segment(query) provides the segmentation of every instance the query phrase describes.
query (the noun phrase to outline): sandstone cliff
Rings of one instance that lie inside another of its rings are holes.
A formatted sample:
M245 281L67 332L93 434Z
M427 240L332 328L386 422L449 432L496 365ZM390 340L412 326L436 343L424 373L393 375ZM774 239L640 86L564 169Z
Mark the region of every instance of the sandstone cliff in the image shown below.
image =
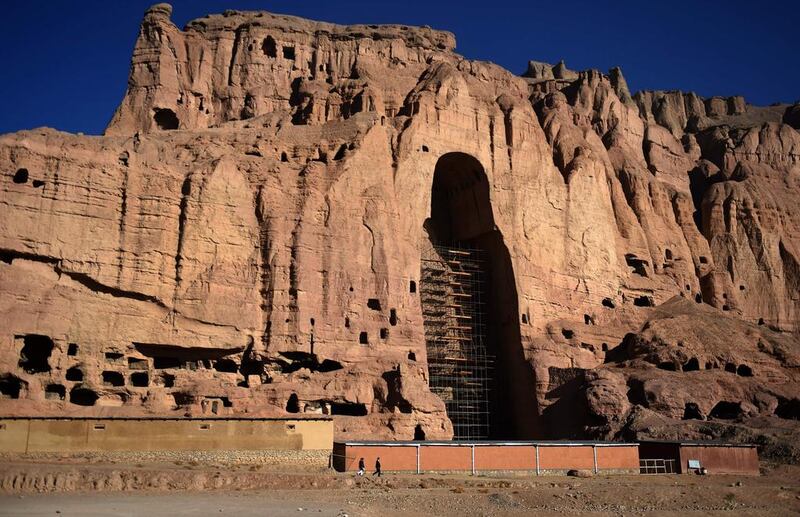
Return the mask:
M685 92L630 92L620 70L571 72L565 65L531 62L524 76L458 56L451 33L404 26L339 26L266 13L229 11L192 21L182 30L171 23L171 7L160 3L145 13L134 51L127 93L102 137L77 136L44 129L0 136L0 305L4 317L0 326L0 411L17 414L279 414L316 411L335 415L337 431L343 437L450 438L454 430L440 398L430 392L420 291L421 254L430 243L431 191L436 167L473 167L477 183L486 180L487 212L479 222L475 204L453 216L491 231L496 325L504 330L494 352L506 437L627 436L647 433L640 424L655 415L691 436L721 436L730 426L793 427L799 417L800 245L800 137L797 106L753 107L740 97L707 99ZM719 424L699 431L693 423L707 418Z

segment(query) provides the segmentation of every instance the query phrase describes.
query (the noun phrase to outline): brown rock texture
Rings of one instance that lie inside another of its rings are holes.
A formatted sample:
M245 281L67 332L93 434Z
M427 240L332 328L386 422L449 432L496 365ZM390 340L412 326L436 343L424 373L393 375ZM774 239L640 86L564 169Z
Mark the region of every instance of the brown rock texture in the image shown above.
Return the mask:
M490 305L495 333L497 419L507 423L497 437L647 436L642 423L651 417L693 436L721 436L722 430L697 430L696 421L761 429L798 425L800 343L800 137L797 106L754 107L740 97L706 99L684 92L630 92L620 70L579 72L533 60L521 78L491 63L470 61L456 54L452 33L404 26L341 26L260 12L229 11L191 21L182 31L170 21L171 7L161 3L146 11L136 43L126 95L102 137L79 136L43 129L0 136L0 363L1 411L6 414L133 415L333 413L339 437L450 438L454 431L441 399L430 391L420 291L422 255L436 237L431 225L434 177L441 170L450 200L451 236L480 243L487 250L494 287Z

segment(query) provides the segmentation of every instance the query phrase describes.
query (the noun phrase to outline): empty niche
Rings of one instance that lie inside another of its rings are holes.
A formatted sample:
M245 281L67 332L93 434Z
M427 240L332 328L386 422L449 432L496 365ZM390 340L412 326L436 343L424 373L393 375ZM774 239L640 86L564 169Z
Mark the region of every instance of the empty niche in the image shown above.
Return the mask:
M714 406L709 415L710 417L718 419L735 419L740 417L742 413L741 403L737 402L721 401Z
M359 343L363 345L368 345L369 343L368 338L368 334L366 331L362 331L359 335Z
M48 384L45 389L45 399L50 400L64 400L66 396L66 390L64 386L60 384Z
M613 309L615 308L615 304L612 299L608 298L603 298L602 303L603 306L609 308Z
M79 382L83 380L84 375L81 369L77 366L73 366L66 371L66 380L75 382Z
M726 363L724 368L726 372L731 373L736 373L736 365L732 363Z
M625 255L626 264L630 267L635 274L646 277L648 277L646 268L647 264L647 261L640 259L634 254L629 253Z
M35 188L39 188L43 186L44 186L45 182L41 180L33 180L32 185Z
M652 298L651 298L647 296L640 296L635 298L633 304L638 307L651 307L654 305L653 302Z
M416 355L413 351L409 351L407 357L409 361L416 361Z
M414 438L412 438L416 441L424 441L425 439L425 433L423 429L422 428L421 424L417 424L414 431Z
M30 374L50 372L49 360L54 345L53 341L47 336L30 334L22 338L23 344L20 354L20 359L18 365L26 372Z
M117 387L124 385L124 377L121 372L111 371L102 371L102 378L104 386L108 386Z
M187 406L193 404L195 399L193 395L189 393L183 392L173 392L172 395L174 402L177 407Z
M174 386L175 376L167 373L162 373L160 376L160 384L164 386L165 387L172 387Z
M138 372L135 372L130 375L130 381L132 386L137 387L145 387L149 386L149 373L142 371Z
M765 322L764 318L759 318L757 322L757 323L759 326L763 326L765 323Z
M299 401L298 396L293 392L288 399L286 405L286 411L290 413L298 413L300 410L299 405Z
M389 334L389 330L386 328L381 328L380 331L380 338L386 340L384 339L388 339Z
M170 109L164 108L156 108L154 112L153 119L159 129L164 130L174 130L179 128L179 120L175 112Z
M684 412L682 419L685 420L690 420L694 419L699 420L703 420L704 418L697 404L692 402L686 402Z
M148 370L148 363L147 359L143 359L130 357L128 359L128 367L133 370Z
M284 46L282 49L283 56L285 59L294 60L295 58L295 48L291 46Z
M94 391L86 388L76 387L70 391L69 402L76 405L85 406L94 406L99 396Z
M700 368L699 364L699 360L697 358L693 357L688 360L683 366L683 371L698 371Z
M68 348L67 355L70 356L76 356L78 352L78 345L75 343L69 343Z
M527 324L528 322L528 318L526 314L524 312L521 316L521 321L523 324Z
M584 323L587 325L594 325L595 323L594 319L591 315L587 314L584 314Z
M671 250L670 249L666 249L665 252L665 259L668 260L673 260L673 254Z
M372 310L379 311L381 310L381 304L379 300L374 298L369 298L367 304L368 308Z
M700 303L702 303L702 295L699 293L698 292L695 296L695 302L699 304Z
M286 152L282 152L281 155L280 160L285 163L288 162L288 156Z
M29 171L25 168L19 168L15 173L13 177L13 182L17 184L23 184L28 182L29 176Z
M276 41L271 36L267 36L264 40L262 44L262 52L268 57L273 58L277 58L277 48Z
M568 339L572 339L574 336L574 331L573 331L569 329L563 328L562 327L561 332L564 338Z
M344 324L346 328L350 328L350 321L349 317L345 317L345 319Z
M331 402L330 405L332 415L355 416L364 416L368 414L368 412L365 404L361 403L337 402Z
M123 353L113 352L106 352L104 355L107 362L113 364L121 364L124 357Z
M389 321L391 326L396 326L397 324L397 316L396 309L392 308L394 309L390 309L390 314Z
M0 375L0 397L4 398L17 399L19 398L21 392L27 384L19 378L11 374Z
M800 399L796 398L792 399L787 399L779 396L779 401L774 413L777 417L785 419L800 420Z
M699 258L699 262L702 264L707 264L708 262L708 261L707 257L703 256L700 256Z
M217 359L214 364L214 369L219 372L228 373L236 373L239 369L238 365L234 360L228 359Z
M409 292L413 294L417 292L417 286L416 281L412 280L411 280L409 284Z
M745 377L752 377L753 375L752 370L749 366L742 364L737 367L736 371L737 375Z

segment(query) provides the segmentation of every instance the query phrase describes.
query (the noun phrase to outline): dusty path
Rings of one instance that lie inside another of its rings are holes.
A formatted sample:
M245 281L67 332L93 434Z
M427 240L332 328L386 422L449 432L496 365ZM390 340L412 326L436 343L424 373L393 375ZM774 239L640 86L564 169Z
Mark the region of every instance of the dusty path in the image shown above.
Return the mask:
M590 478L510 476L426 475L389 475L379 480L326 471L313 473L253 472L248 469L198 467L188 470L173 465L169 467L124 465L60 465L29 463L0 466L10 472L39 470L54 473L63 468L75 473L75 490L7 490L0 497L0 516L60 515L65 516L179 516L186 515L353 516L384 517L420 515L455 516L482 515L686 515L800 515L800 466L784 466L772 469L762 476L598 476ZM113 473L116 479L147 479L155 474L163 482L134 489L119 488L108 481ZM183 489L178 480L188 477L203 481L205 489Z

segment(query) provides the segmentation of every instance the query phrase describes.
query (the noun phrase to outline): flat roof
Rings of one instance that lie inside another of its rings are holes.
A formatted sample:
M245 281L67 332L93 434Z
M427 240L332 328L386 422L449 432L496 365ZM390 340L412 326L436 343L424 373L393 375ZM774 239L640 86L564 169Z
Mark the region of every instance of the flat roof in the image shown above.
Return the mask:
M757 447L757 445L753 444L734 443L711 440L706 441L702 440L639 440L639 443L644 444L661 444L685 446L697 446L720 447Z
M595 441L578 441L556 440L535 441L517 440L502 440L462 441L456 440L450 441L438 440L388 441L377 441L369 440L361 441L357 440L353 441L344 441L334 440L334 444L356 446L416 446L420 445L439 446L538 446L546 447L551 446L587 446L610 447L638 447L638 443Z
M322 415L316 415L312 416L284 417L239 417L241 416L221 417L217 416L211 417L176 417L144 416L140 417L132 416L99 416L95 417L91 416L0 416L0 420L46 420L93 421L97 420L110 421L213 421L287 421L310 420L321 420L328 421L332 420L332 416Z

